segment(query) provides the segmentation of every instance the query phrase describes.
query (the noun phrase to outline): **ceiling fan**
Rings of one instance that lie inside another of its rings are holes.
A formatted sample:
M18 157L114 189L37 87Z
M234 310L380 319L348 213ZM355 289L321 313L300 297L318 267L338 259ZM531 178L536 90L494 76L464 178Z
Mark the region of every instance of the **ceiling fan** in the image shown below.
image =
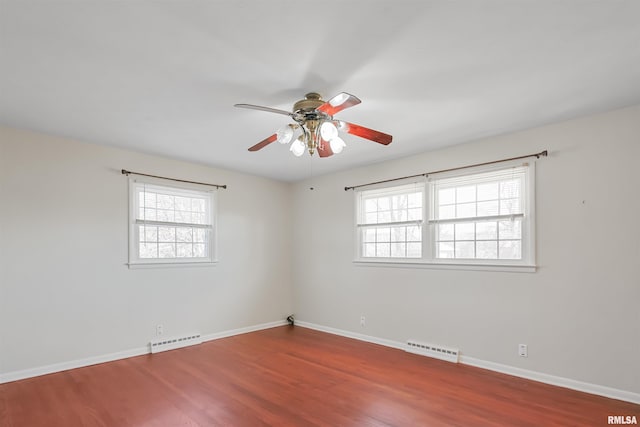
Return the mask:
M346 145L344 141L339 136L339 130L354 135L385 145L392 143L392 136L366 127L333 118L335 114L345 109L356 105L362 102L356 96L343 92L326 101L322 99L320 94L312 92L306 94L304 99L294 103L292 112L273 108L249 104L234 104L235 107L252 109L286 115L291 117L295 123L286 125L275 133L248 149L250 151L257 151L276 141L286 145L292 141L297 131L301 132L297 139L291 144L290 151L297 157L302 156L306 149L312 156L316 150L320 157L327 157L341 152Z

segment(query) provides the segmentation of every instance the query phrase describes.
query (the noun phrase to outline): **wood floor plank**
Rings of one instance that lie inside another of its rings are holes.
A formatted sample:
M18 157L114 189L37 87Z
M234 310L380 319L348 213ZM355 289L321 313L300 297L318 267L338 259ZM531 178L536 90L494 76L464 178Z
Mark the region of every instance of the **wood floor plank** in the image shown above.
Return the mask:
M611 415L630 415L640 420L640 405L605 398L459 364L454 364L304 328L286 326L222 339L183 349L131 358L0 385L0 423L1 427L146 426L452 426L604 426Z

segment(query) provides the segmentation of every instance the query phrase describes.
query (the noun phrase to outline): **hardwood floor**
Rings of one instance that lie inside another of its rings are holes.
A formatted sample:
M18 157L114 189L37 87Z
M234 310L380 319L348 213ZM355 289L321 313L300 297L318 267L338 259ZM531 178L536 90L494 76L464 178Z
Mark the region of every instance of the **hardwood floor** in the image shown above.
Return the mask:
M213 341L197 346L97 365L0 385L0 425L4 427L45 426L235 426L571 426L605 426L610 415L634 415L640 420L640 405L595 396L463 365L444 362L396 350L303 328L285 326Z

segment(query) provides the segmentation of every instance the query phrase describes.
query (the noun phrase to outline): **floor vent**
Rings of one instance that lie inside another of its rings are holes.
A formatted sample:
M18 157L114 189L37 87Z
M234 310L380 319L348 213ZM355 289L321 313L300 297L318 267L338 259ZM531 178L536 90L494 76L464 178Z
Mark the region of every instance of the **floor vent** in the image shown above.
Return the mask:
M456 363L458 363L459 354L459 350L420 342L412 340L408 340L407 343L406 351L409 352L422 355L439 359Z
M151 341L150 343L151 353L156 353L160 352L184 347L198 344L202 343L202 339L200 333L186 336L170 338L163 338Z

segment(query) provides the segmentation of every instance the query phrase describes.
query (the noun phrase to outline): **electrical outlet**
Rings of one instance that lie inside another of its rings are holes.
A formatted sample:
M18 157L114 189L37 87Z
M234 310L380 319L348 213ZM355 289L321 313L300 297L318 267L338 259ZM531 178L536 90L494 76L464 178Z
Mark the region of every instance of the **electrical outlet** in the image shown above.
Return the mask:
M528 348L526 344L519 344L518 348L518 352L519 356L524 357L528 357Z
M361 316L360 319L360 324L362 327L366 326L366 320L365 316Z
M159 336L163 335L164 332L163 325L160 324L156 326L156 335Z

